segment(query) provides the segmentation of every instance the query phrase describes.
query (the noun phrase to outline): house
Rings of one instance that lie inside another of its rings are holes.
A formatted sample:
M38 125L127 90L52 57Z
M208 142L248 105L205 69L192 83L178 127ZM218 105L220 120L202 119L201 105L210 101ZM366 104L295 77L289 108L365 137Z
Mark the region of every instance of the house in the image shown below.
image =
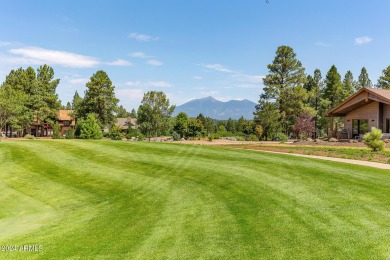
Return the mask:
M115 124L121 128L121 129L126 131L130 128L129 127L132 129L136 129L137 127L137 122L136 118L128 117L126 118L117 118L117 122Z
M137 120L136 118L128 117L126 118L116 118L117 121L115 123L116 126L120 127L121 130L125 132L127 132L129 128L132 129L137 129ZM104 132L108 132L109 130L109 126L106 126L103 130Z
M70 127L75 128L75 119L73 115L73 110L59 110L58 113L57 119L56 119L60 126L60 130L61 136L65 136L67 133Z
M367 88L363 88L358 91L336 107L327 112L327 114L330 118L330 136L338 137L335 128L334 130L333 117L344 117L344 132L347 139L354 139L360 137L371 130L371 127L375 127L382 130L382 133L390 133L389 129L390 125L390 90Z
M69 128L70 127L75 127L75 120L73 116L72 117L73 110L59 110L57 113L56 121L60 126L60 132L62 136L66 135ZM45 123L41 124L38 119L36 117L33 123L30 128L30 134L39 137L45 137L52 136L53 132L53 127L50 123Z

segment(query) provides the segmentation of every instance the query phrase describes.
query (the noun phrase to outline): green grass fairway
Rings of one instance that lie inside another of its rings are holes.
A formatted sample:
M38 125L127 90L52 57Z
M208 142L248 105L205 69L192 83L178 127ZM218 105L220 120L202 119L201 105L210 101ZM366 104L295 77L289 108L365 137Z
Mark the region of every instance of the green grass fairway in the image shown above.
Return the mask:
M8 252L0 251L0 259L20 259L33 258L56 259L70 258L75 259L159 259L174 258L187 259L198 258L237 259L280 258L299 259L315 258L328 259L355 259L359 258L384 259L390 257L390 172L372 168L251 151L194 145L137 142L64 140L0 141L0 246L16 246L16 251ZM18 247L24 245L41 245L42 252L20 252Z

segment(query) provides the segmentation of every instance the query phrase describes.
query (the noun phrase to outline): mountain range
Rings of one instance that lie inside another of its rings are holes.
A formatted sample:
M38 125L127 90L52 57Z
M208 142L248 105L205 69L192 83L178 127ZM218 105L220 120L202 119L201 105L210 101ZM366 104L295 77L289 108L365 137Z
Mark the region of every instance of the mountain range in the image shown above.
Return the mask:
M190 117L197 117L201 113L206 117L221 120L226 120L230 118L234 119L238 119L243 116L246 119L253 119L253 113L255 110L256 103L253 102L246 99L240 101L236 100L231 100L226 102L219 101L210 96L208 97L199 99L195 99L176 107L174 112L174 116L181 112L185 113Z

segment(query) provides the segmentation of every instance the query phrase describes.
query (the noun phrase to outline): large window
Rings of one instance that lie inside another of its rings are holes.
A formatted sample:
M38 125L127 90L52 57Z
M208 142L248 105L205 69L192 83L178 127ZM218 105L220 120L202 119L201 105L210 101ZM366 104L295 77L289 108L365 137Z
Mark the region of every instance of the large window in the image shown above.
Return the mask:
M356 119L352 120L352 130L353 138L358 135L367 133L369 131L368 124L368 120L366 119Z
M69 126L70 125L70 121L63 121L64 126Z

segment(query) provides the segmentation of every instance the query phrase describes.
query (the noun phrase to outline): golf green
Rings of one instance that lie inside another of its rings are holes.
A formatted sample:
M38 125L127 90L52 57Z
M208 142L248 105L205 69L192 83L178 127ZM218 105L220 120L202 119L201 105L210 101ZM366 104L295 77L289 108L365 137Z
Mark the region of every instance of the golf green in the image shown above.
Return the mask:
M65 140L0 141L0 259L61 259L65 258L84 259L106 258L121 259L201 258L236 259L280 258L301 259L316 258L327 259L386 258L390 256L390 172L372 168L261 152L195 145L141 142Z

